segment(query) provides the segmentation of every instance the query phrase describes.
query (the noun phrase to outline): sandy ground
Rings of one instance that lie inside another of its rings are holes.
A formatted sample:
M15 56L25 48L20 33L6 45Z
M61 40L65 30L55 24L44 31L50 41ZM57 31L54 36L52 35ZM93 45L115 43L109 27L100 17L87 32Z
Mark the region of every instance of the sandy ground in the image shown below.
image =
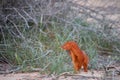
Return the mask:
M82 73L76 74L63 73L59 75L43 75L42 73L42 76L39 72L25 73L16 73L4 74L0 74L0 80L104 80L102 79L109 80L120 80L120 75L117 75L111 71L112 72L108 72L111 73L107 76L104 75L106 74L102 71L93 71L92 74L90 70L88 73L80 72ZM105 6L104 7L103 10L106 11L107 14L109 12L110 14L108 16L109 19L113 20L117 19L120 20L120 1L118 0L80 0L84 2L81 3L80 1L80 4L85 4L84 1L87 1L86 6L91 6L93 9L94 7L97 8L102 11L101 7ZM5 65L1 64L0 67L4 67L2 68L0 68L0 71L4 71L7 67L5 63Z
M0 75L0 80L42 80L39 76L41 75L37 72L33 72L35 73L21 73L13 74L15 73L9 74L4 74Z
M78 74L71 74L67 72L62 73L59 75L42 75L38 72L26 73L17 73L5 74L1 74L0 76L0 80L104 80L102 79L109 80L120 80L120 75L116 75L112 76L113 75L107 76L106 77L103 71L92 71L94 72L88 71L87 73L83 72L81 72Z
M93 80L100 79L103 77L103 73L101 72L99 72L95 71L93 75L91 72L86 73L82 72L78 74L75 74L63 73L59 75L54 76L56 75L47 76L49 75L40 75L40 73L39 72L25 73L19 73L13 74L15 73L7 74L1 74L0 76L0 80L54 80L52 79L59 80L73 80L89 78L89 80Z

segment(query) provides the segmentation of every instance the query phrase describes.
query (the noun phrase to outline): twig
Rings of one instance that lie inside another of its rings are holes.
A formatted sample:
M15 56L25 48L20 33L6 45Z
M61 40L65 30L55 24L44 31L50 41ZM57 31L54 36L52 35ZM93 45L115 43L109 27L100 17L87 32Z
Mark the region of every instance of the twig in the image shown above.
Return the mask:
M6 44L6 42L4 33L2 27L0 25L1 32L4 42L5 46Z
M33 20L36 25L38 25L38 22L33 18L24 10L23 11L29 18Z
M48 63L42 70L43 71L52 63Z
M114 72L118 72L118 76L120 73L120 69L116 68L118 67L112 66L107 66L109 67L103 66L105 70L105 71L107 74L109 70L110 71L114 69Z
M29 29L29 26L27 21L25 17L15 8L13 8L19 15L20 16L22 17L26 24Z
M22 67L18 67L15 69L3 71L0 71L0 74L7 74L15 72L20 70L21 68Z
M100 78L102 77L94 76L92 74L92 76L80 74L70 74L70 72L65 72L63 73L62 73L59 75L53 78L55 80L59 78L61 76L79 76L89 78Z
M22 38L23 39L25 40L25 37L24 36L20 31L17 26L13 21L9 19L9 20L14 26L19 34ZM16 35L16 33L13 32L14 35ZM17 36L18 36L19 35L17 35Z

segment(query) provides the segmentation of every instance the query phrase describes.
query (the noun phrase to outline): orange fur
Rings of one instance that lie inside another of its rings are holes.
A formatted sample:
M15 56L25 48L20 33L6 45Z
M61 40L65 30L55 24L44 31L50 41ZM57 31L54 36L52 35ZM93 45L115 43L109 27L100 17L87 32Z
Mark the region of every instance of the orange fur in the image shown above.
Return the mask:
M74 68L76 72L80 70L83 65L84 71L85 72L89 71L88 70L88 64L89 60L87 54L79 48L79 47L76 42L72 41L70 41L66 42L65 44L63 44L62 48L69 51L70 55L71 56L74 67Z

